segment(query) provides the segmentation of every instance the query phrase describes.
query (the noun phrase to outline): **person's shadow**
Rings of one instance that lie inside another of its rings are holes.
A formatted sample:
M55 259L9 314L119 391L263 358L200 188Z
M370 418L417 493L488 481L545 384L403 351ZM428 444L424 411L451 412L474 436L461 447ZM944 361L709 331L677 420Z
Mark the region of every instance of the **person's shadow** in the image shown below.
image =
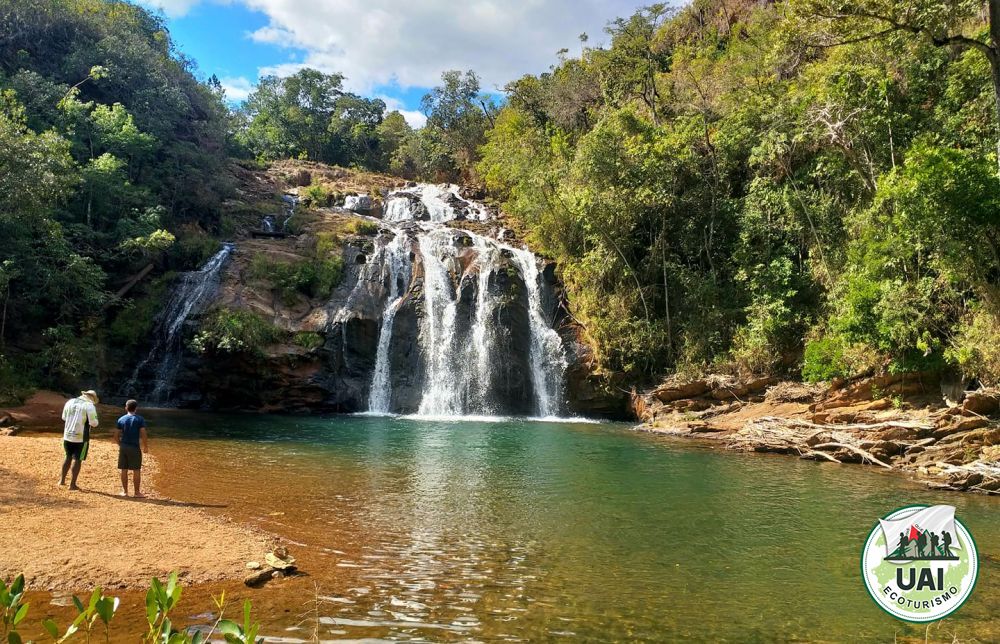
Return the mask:
M147 496L137 498L133 496L123 496L95 490L88 490L81 488L82 492L103 496L122 501L128 501L163 506L185 507L198 508L227 508L229 505L219 504L206 504L191 502L184 502L170 499L152 498Z

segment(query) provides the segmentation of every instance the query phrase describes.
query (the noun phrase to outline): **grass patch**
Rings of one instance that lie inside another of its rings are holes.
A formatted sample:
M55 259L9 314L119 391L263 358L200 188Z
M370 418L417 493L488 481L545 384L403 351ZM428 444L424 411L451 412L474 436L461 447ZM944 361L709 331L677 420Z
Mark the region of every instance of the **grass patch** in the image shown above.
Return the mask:
M251 260L247 275L252 279L267 283L280 294L286 305L291 305L301 295L312 298L323 299L329 298L333 291L343 278L343 259L338 255L330 255L297 261L282 261L273 259L262 253L256 253Z
M259 354L266 347L284 341L288 336L287 332L275 325L258 314L248 310L218 309L204 319L200 329L191 342L190 347L197 353Z
M302 332L296 333L293 339L294 344L307 349L311 351L316 349L323 345L325 341L324 337L318 333L305 331L307 332Z
M380 228L378 224L374 222L360 219L356 219L347 223L344 228L346 234L365 236L373 236L378 234Z

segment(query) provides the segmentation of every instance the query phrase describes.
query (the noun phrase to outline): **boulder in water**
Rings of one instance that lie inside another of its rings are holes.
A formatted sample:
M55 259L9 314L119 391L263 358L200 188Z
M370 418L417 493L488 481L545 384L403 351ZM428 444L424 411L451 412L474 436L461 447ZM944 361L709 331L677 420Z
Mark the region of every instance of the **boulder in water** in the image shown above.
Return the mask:
M359 213L367 213L371 211L373 207L373 202L370 196L366 194L359 195L349 195L345 198L344 209Z

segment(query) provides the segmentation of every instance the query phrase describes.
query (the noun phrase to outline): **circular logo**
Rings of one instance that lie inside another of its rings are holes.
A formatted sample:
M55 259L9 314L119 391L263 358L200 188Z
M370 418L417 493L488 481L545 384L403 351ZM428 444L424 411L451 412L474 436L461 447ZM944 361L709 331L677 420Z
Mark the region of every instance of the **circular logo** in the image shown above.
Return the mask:
M939 620L958 610L971 594L976 582L979 568L978 553L971 533L955 516L955 507L946 505L912 505L894 510L877 522L866 540L862 554L861 570L866 589L878 605L893 616L904 621L924 623Z

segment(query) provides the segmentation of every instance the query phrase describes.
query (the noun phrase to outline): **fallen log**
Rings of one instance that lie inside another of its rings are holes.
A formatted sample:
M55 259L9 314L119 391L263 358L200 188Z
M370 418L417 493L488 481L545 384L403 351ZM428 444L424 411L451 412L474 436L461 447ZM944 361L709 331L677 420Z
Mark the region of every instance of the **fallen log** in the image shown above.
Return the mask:
M877 458L869 452L851 444L838 442L830 442L814 446L814 450L829 449L845 449L858 455L872 463L888 469L893 469L893 466Z
M153 270L154 266L151 262L127 281L125 285L116 292L116 297L121 298L139 282Z
M838 464L842 464L842 462L830 454L814 450L811 450L801 455L801 458L817 460L824 459Z

